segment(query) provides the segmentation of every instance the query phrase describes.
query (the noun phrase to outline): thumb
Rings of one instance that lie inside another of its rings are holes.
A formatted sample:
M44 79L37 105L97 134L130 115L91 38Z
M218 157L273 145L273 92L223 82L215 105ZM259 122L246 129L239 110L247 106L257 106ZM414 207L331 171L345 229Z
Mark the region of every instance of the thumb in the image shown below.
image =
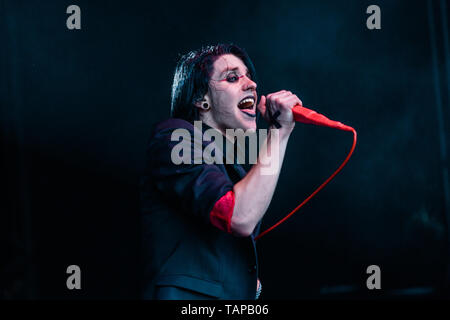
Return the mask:
M266 114L266 98L263 94L260 98L260 100L257 106L257 108L264 117Z

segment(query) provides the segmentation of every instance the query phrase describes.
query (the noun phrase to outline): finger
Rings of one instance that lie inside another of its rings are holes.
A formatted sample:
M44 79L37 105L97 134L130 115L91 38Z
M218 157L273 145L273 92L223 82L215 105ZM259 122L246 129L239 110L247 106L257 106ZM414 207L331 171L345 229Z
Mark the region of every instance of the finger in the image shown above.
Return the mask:
M303 106L302 100L300 99L296 96L295 96L298 101L297 105L298 104L301 106Z
M268 99L272 99L279 98L283 97L288 96L293 93L284 90L274 93L271 94L267 96Z
M287 95L279 96L275 96L268 100L267 105L272 108L279 108L287 104L289 104L292 99L290 95L289 94Z
M284 93L292 93L290 91L286 90L281 90L275 93L281 93L279 94Z
M282 90L280 90L280 91L268 94L267 97L267 99L271 99L270 98L275 96L286 95L287 93L291 93L290 91Z
M260 98L260 100L257 106L257 108L261 113L264 116L266 113L266 98L263 94Z
M278 103L282 108L291 109L295 106L298 105L302 106L302 103L300 99L294 95L286 97L285 97L278 100Z
M281 97L281 100L284 101L290 100L295 101L302 106L303 104L301 100L294 94L292 94L285 96Z
M268 99L269 105L274 103L275 104L281 104L284 100L293 97L297 97L288 91L284 91L286 92L281 92L274 94L269 98Z
M286 98L286 100L288 103L294 105L292 106L298 105L303 106L302 102L296 95L292 95L292 96Z

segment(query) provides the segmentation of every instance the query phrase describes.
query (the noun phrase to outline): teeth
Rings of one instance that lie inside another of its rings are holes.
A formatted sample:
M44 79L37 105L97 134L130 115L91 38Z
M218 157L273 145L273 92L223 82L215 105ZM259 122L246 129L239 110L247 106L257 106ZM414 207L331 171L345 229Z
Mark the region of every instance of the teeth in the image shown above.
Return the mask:
M243 100L238 104L241 105L245 103L248 103L249 102L253 104L254 103L254 99L252 98L247 98Z

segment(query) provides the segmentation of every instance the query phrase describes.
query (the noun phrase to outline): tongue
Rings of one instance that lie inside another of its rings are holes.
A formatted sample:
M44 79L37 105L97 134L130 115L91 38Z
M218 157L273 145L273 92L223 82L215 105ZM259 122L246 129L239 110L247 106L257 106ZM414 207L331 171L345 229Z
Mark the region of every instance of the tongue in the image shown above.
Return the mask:
M252 107L253 105L253 103L251 102L246 102L244 103L239 105L238 107L241 109L247 109Z

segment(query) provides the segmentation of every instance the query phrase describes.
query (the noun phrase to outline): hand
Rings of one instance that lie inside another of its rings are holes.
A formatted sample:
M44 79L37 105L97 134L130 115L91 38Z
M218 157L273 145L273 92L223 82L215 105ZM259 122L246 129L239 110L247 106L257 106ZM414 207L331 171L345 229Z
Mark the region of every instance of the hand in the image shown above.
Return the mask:
M267 99L264 95L261 96L260 101L257 107L267 122L271 123L268 111L269 109L273 115L276 111L280 111L281 114L277 117L277 122L282 126L280 130L289 132L290 133L295 126L294 118L291 109L296 105L302 106L302 102L296 95L289 91L283 90L267 95Z

